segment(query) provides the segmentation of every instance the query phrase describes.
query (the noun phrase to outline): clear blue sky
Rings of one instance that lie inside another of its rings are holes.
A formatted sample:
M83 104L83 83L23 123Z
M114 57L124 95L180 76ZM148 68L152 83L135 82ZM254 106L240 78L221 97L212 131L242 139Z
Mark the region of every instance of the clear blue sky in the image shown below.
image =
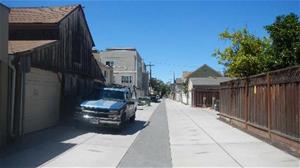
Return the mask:
M45 1L34 1L0 0L9 7L24 6L52 6L74 4L82 4L95 42L97 49L103 49L111 47L136 47L146 63L150 62L154 64L153 71L153 76L161 79L165 81L172 81L174 71L178 78L184 70L193 71L204 63L222 72L223 68L212 55L215 48L225 48L226 42L218 40L218 34L226 29L232 30L236 30L247 26L251 32L259 36L267 36L263 26L270 24L274 21L276 16L293 12L299 14L300 8L299 1L275 0L260 1L256 0L248 1L227 1L223 0L217 1L62 1L53 1L49 0Z

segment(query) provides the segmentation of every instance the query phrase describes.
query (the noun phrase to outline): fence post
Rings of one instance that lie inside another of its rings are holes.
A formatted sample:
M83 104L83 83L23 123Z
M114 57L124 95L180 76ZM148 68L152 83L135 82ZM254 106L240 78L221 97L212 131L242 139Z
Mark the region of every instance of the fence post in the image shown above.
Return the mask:
M270 79L270 75L271 74L267 73L267 109L268 115L267 113L268 117L268 121L267 119L268 123L268 134L270 139L271 137L271 94Z
M244 102L245 106L244 104L245 108L244 106L245 114L245 121L246 131L248 128L248 78L246 78L245 81L245 87L244 85L245 89L245 104Z

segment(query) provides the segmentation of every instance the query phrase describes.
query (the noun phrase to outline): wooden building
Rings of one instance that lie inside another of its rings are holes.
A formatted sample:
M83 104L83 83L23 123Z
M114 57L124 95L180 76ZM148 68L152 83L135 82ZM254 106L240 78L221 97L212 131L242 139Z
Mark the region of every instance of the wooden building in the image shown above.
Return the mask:
M57 123L58 119L66 119L72 116L73 110L79 102L90 94L96 85L103 85L105 81L100 68L92 55L93 40L84 15L83 9L80 4L75 6L55 7L27 8L12 8L9 17L9 40L11 61L16 66L16 87L14 120L19 122L14 123L15 134L19 135L47 127ZM47 110L44 114L40 114L35 111Z
M8 125L7 121L8 115L8 103L7 99L8 93L8 45L7 47L8 41L8 20L9 8L8 8L0 3L0 26L1 24L0 33L0 147L6 144L6 141Z
M219 95L220 83L226 81L230 80L233 78L221 77L208 77L204 78L191 78L189 79L188 88L189 91L191 96L191 105L194 107L212 107L219 98Z
M187 76L188 80L188 104L191 104L191 106L196 107L211 107L214 105L215 101L219 99L219 91L220 83L225 81L232 80L232 78L224 77L223 77L221 73L215 70L209 66L205 64L204 65L200 67L196 70Z

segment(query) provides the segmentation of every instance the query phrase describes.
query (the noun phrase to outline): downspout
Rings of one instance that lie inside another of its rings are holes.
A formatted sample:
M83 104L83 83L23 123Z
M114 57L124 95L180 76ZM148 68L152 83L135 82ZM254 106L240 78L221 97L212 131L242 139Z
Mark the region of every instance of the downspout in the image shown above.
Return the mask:
M25 77L25 72L22 72L21 75L21 89L20 93L21 91L20 98L21 96L20 107L20 111L19 126L19 135L23 135L23 134L24 130L23 132L24 124L23 126L24 122L23 123L24 119L24 100L25 102L24 97L24 93Z
M11 110L10 125L10 135L11 137L15 137L14 130L14 121L15 105L15 91L16 75L16 69L13 64L12 66L11 60L10 58L8 66L11 68L12 72L12 86L11 90L12 88L11 105Z

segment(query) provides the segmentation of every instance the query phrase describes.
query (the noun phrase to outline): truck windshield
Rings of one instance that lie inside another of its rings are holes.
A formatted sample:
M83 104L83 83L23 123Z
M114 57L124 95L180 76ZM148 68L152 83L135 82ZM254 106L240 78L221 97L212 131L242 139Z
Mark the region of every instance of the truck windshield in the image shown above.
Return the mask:
M104 92L102 93L100 98L105 99L111 99L124 100L125 98L124 92L120 91L110 90L101 90Z
M111 90L101 89L97 89L93 91L91 95L90 94L88 98L91 100L108 99L125 100L125 96L124 92L116 90Z

